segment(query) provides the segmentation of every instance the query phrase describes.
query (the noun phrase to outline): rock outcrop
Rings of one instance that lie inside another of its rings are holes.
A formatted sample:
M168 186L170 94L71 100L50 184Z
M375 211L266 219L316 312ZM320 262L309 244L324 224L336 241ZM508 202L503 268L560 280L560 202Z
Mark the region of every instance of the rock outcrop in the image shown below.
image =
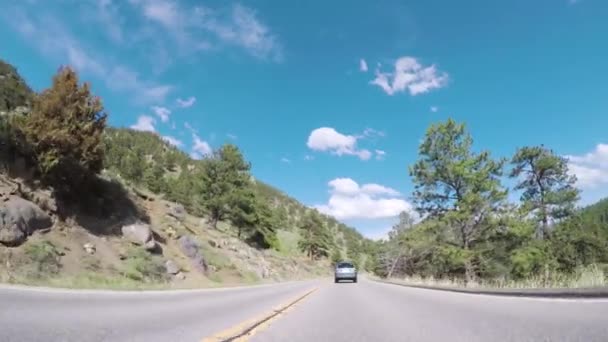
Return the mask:
M152 251L157 249L157 243L154 238L151 228L148 224L140 223L137 223L124 226L121 229L122 234L125 239L134 244L142 246L147 250Z
M206 273L208 270L208 265L205 259L200 250L200 246L196 240L192 237L188 235L183 235L178 241L182 253L190 259L191 263L195 269L202 273Z
M14 196L9 196L2 204L0 208L0 243L9 246L16 246L22 244L34 231L51 227L53 223L49 215L48 215L35 204L20 197Z

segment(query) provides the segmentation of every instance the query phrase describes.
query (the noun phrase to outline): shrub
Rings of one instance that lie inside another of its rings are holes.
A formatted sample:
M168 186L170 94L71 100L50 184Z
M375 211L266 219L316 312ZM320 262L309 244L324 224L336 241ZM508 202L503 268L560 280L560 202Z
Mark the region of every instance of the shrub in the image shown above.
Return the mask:
M51 242L45 241L33 242L25 246L25 252L26 262L24 266L25 274L28 278L39 279L47 278L58 273L61 269L60 254L55 246Z
M152 255L143 249L141 248L133 248L127 253L126 268L124 272L126 277L136 281L151 282L164 282L168 280L165 267L162 259L158 256Z

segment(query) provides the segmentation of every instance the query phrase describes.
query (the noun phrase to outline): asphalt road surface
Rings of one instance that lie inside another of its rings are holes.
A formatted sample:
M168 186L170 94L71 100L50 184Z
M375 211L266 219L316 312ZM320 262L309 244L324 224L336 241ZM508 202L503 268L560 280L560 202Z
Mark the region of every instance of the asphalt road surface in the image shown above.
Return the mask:
M394 341L493 341L586 341L608 341L608 299L550 299L503 297L457 293L411 288L360 279L359 283L335 283L328 281L297 282L246 288L192 291L140 293L77 292L0 288L0 341L171 341L197 341L273 310L313 288L317 290L279 316L260 326L248 340L257 342L290 341L371 341L375 342Z

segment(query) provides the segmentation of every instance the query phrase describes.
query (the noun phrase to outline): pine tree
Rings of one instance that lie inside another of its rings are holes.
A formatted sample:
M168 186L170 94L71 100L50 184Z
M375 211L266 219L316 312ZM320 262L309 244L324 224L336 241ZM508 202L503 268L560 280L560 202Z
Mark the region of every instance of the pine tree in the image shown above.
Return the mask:
M234 192L250 185L250 176L249 172L250 166L244 159L240 151L235 145L228 144L223 146L211 156L202 161L199 187L203 190L199 193L198 200L199 204L206 210L210 217L210 222L215 229L218 222L226 217L230 211L230 201L234 199Z
M500 178L502 174L503 160L496 161L492 159L489 152L474 153L471 149L473 140L464 125L450 119L446 122L433 125L429 128L419 149L420 159L409 169L415 186L414 201L418 210L430 218L440 219L455 239L450 242L454 245L450 253L462 261L465 269L465 281L471 281L475 275L473 263L475 256L473 248L475 244L487 239L491 229L495 227L494 216L502 205L507 193L500 184Z
M510 177L520 179L515 188L517 190L524 190L521 199L524 210L533 215L540 224L536 236L541 239L549 234L549 226L551 222L558 221L571 215L574 211L579 192L574 186L577 177L568 174L568 162L566 158L556 155L550 150L542 146L535 147L525 147L518 149L511 161L514 167L510 175Z
M54 76L52 86L35 98L32 110L21 128L27 143L31 147L32 155L43 178L56 186L56 190L72 191L90 176L101 171L103 165L104 153L102 140L106 119L101 100L91 94L88 82L80 85L76 72L68 67L60 69L58 73Z
M321 256L328 256L333 245L331 238L319 215L316 211L312 211L306 214L302 221L301 230L302 230L301 239L299 242L299 246L307 255L312 260Z

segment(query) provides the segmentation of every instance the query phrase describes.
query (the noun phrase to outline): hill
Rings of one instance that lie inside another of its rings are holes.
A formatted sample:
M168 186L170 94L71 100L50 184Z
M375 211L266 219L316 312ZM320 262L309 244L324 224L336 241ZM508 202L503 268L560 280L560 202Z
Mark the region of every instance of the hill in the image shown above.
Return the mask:
M33 92L22 78L14 67L4 61L0 60L0 112L4 112L13 110L20 106L30 106L33 95Z
M77 76L71 69L61 69L53 80L53 87L35 95L11 65L1 63L0 102L5 110L0 120L3 170L0 174L0 196L5 203L0 224L0 281L82 287L192 287L249 282L291 280L329 273L331 262L345 257L364 264L371 243L353 229L300 203L272 186L255 179L249 172L250 165L235 145L225 145L201 160L196 160L155 134L122 128L105 127L105 113L98 111L102 104L92 101L87 87L78 83ZM93 109L87 113L86 106L99 106ZM71 104L66 99L83 102ZM24 211L33 215L24 218Z

